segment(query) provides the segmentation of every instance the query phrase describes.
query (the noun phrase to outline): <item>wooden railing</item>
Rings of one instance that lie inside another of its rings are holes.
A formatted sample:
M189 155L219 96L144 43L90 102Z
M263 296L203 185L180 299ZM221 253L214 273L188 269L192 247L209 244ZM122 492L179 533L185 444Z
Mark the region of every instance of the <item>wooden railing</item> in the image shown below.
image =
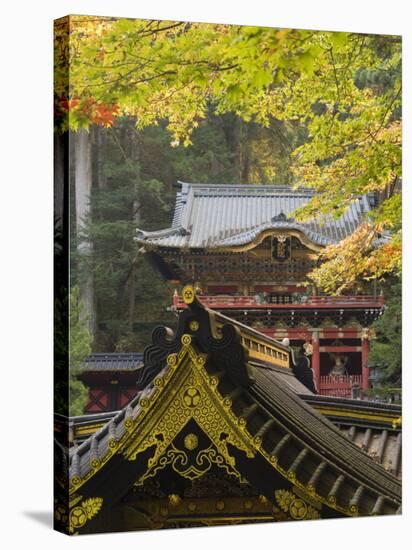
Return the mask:
M214 296L206 295L198 295L199 298L203 305L212 309L271 309L284 308L291 305L296 309L313 308L325 309L330 308L382 308L384 304L383 296L370 296L366 295L352 296L302 296L297 297L287 296L280 296L263 298L258 296L241 296L219 295ZM179 295L175 295L173 299L173 306L177 309L182 309L186 307L183 301Z
M362 386L362 375L331 375L327 376L321 376L320 379L318 391L320 395L326 395L330 396L351 398L353 393L353 388L357 386L360 390Z
M377 305L381 307L384 305L384 299L383 295L376 296L370 295L355 295L353 296L311 296L309 299L309 303L316 305L324 304L331 305L344 305L350 307L353 305L360 305L373 304Z

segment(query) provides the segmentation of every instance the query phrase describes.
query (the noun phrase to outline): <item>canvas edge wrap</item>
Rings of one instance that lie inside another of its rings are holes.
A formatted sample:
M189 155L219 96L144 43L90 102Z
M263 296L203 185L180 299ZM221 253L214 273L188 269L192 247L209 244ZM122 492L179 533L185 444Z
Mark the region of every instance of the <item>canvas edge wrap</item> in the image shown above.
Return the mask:
M67 534L68 530L68 458L69 436L69 132L59 130L58 118L54 110L54 265L54 291L53 295L54 305L54 421L53 425L54 433L54 488L53 523L54 529ZM68 43L69 39L70 17L66 16L53 21L54 39L54 60L57 61L57 40L64 42L63 47L58 50L63 51L65 55L60 61L60 81L68 90L69 74ZM54 88L56 92L57 78L56 69L54 75Z

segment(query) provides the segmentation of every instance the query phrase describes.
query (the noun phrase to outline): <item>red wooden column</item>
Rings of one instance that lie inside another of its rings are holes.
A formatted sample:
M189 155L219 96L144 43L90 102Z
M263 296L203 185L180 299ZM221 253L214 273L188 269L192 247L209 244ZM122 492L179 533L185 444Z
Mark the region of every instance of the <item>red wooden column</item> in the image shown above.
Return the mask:
M319 393L320 385L320 355L319 336L318 331L312 331L312 344L313 348L312 359L312 363L313 375L316 389Z
M173 307L177 309L178 305L179 305L179 301L180 297L178 292L176 288L175 289L173 295Z
M369 385L369 370L366 365L367 365L367 361L370 347L369 333L368 329L362 331L361 342L361 352L362 374L362 390L368 389Z

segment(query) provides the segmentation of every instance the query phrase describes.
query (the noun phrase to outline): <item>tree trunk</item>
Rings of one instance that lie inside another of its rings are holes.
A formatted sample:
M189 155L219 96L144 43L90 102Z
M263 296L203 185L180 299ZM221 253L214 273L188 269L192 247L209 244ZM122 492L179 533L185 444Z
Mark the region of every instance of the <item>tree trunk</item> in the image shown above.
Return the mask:
M128 292L128 320L129 330L132 331L133 327L135 312L135 301L136 303L135 296L136 289L135 280L135 271L136 263L132 263L131 270L129 279Z
M87 256L89 256L92 250L92 243L89 241L85 232L87 223L90 217L90 199L92 184L92 149L91 136L89 132L82 130L75 134L75 189L76 223L77 247L79 255L80 271L79 281L80 289L80 295L85 307L85 314L88 320L90 333L94 336L95 328L94 293L93 275L87 266Z
M128 318L129 330L132 331L135 316L136 300L136 274L137 269L135 253L133 256L131 270L128 289ZM133 162L136 163L140 160L140 137L137 130L133 126L129 131L130 156ZM140 201L136 198L133 204L133 219L135 223L135 228L140 227L141 216L140 213ZM136 174L136 181L135 186L136 192L140 181L140 170Z
M242 119L238 118L236 122L236 130L235 130L237 150L236 161L236 169L238 176L238 183L246 184L249 183L250 171L250 153L248 149L249 144L248 141L248 125Z
M68 184L67 177L68 171L67 167L68 159L67 148L68 146L67 133L63 134L56 131L54 133L54 210L55 222L62 228L64 212L65 202L65 191L66 193Z
M93 185L99 189L103 189L107 188L107 179L106 175L104 171L104 162L106 154L107 139L107 135L108 129L97 126L93 128L93 141L96 145L94 149L93 179L94 177Z

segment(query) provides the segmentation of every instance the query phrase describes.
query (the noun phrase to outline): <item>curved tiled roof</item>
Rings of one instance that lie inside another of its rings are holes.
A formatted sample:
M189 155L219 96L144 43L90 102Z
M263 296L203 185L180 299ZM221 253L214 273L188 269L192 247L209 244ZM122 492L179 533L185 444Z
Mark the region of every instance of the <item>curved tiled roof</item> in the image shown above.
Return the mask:
M229 320L215 333L220 316L209 310L205 310L196 299L180 317L176 336L162 329L153 335L153 343L145 354L145 363L150 360L153 377L144 390L91 437L70 453L70 482L75 495L79 489L83 497L92 499L97 493L106 504L126 492L127 486L146 471L148 455L138 460L130 460L124 449L134 445L135 437L140 434L144 425L151 426L162 410L160 404L176 394L173 383L174 377L188 377L192 368L200 369L199 386L210 385L206 391L226 414L240 439L244 438L254 449L249 461L245 459L242 449L232 445L230 451L235 459L241 475L255 485L268 498L273 498L272 488L277 486L279 476L315 497L327 507L345 515L363 515L392 514L400 510L401 488L399 480L373 460L326 418L307 403L287 384L276 368L265 362L249 364L247 351L241 343L243 334L251 329L238 323L234 325ZM181 358L188 357L189 349L196 355L195 347L205 354L199 363L196 358L186 363ZM164 360L171 351L173 361ZM143 446L141 452L149 452L150 447ZM277 342L272 341L273 345L283 349ZM169 444L163 437L157 440ZM152 370L157 364L160 370ZM194 318L198 326L193 327Z
M361 222L371 206L368 196L363 196L354 200L344 214L339 219L334 219L330 216L308 222L299 222L293 219L293 212L307 204L314 196L313 190L303 188L295 190L287 186L194 184L182 183L181 191L177 193L175 209L172 226L163 230L147 232L138 229L136 240L142 244L150 244L163 247L192 248L216 248L241 245L251 242L263 231L274 229L300 230L306 237L318 246L324 246L338 242L351 234Z
M143 353L93 353L86 357L82 370L83 372L110 371L135 371L143 366Z
M308 394L299 394L299 382L295 379L293 384L289 383L293 376L289 369L280 369L276 375L272 370L272 376L277 376L280 384L287 385L298 393L300 398L316 410L324 415L344 433L347 437L388 471L400 478L402 474L401 456L402 452L402 436L400 428L394 429L392 423L388 421L388 417L401 415L401 407L393 405L364 401L356 401L339 397L330 397ZM72 417L70 421L71 436L70 440L76 445L81 443L119 414L119 410L110 412ZM367 414L359 419L358 409L365 409ZM369 421L370 416L381 417L380 421ZM331 414L330 408L334 409L334 414ZM324 410L327 405L328 409Z
M358 401L337 397L328 397L313 395L306 393L298 395L300 398L326 417L339 428L341 432L388 471L400 479L402 474L401 457L402 450L401 431L400 427L394 429L392 424L387 422L385 414L401 416L401 407L372 402ZM119 414L119 410L102 413L79 416L70 418L71 440L76 447L88 438ZM284 385L289 385L290 389L299 393L299 388L295 389L294 385L300 383L295 379L293 384L288 383L294 375L280 368L278 373L271 371L272 376L276 376L279 382ZM365 409L368 414L363 418L359 418L355 409ZM370 415L383 418L379 421L369 421ZM322 405L327 405L328 409L324 411ZM330 408L334 409L331 414Z

